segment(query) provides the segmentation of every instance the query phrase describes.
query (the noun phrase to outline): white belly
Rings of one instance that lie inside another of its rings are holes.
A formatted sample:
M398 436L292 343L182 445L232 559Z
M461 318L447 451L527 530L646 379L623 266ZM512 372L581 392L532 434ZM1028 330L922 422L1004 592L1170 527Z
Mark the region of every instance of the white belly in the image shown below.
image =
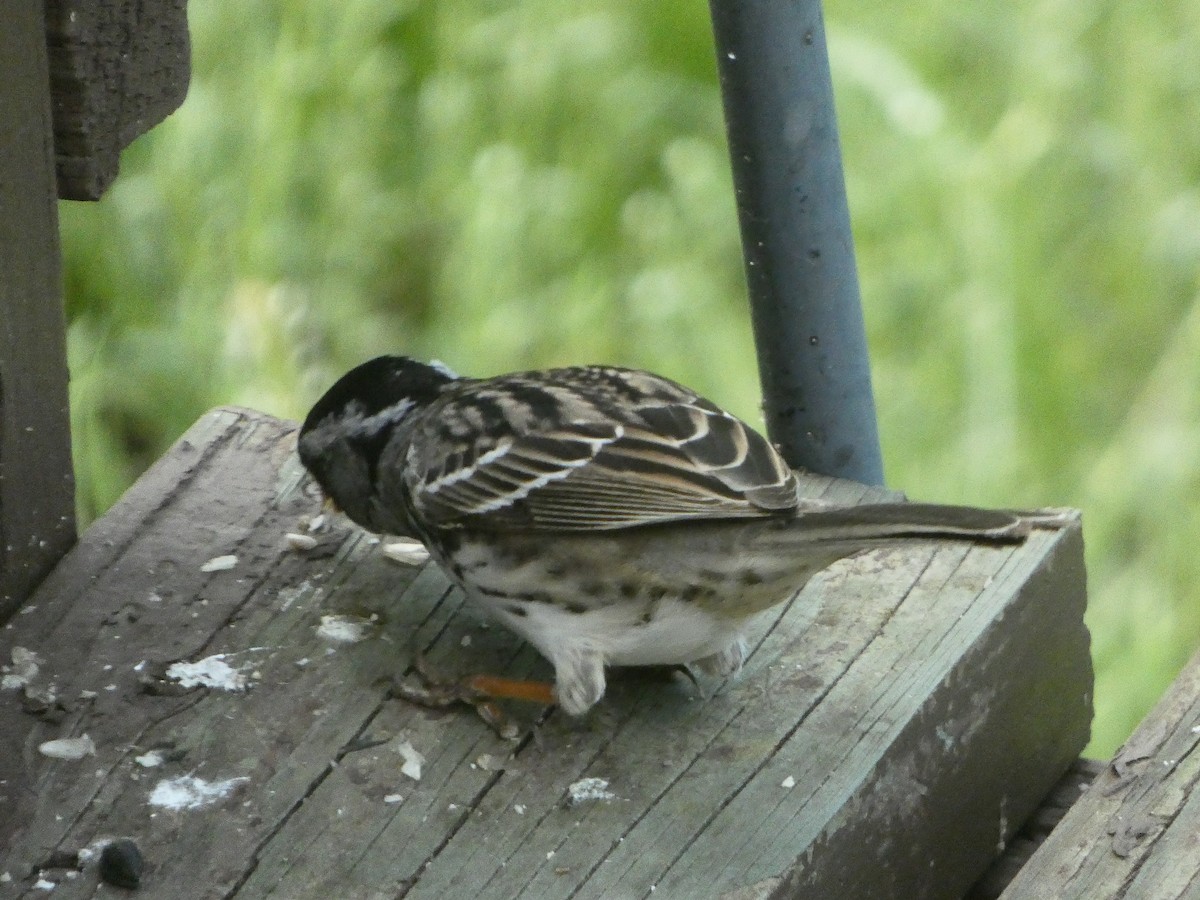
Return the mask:
M502 622L538 648L552 663L566 652L581 650L600 655L606 665L629 666L685 664L723 652L740 634L739 623L716 617L691 603L665 598L654 606L652 615L646 616L644 604L616 604L580 612L573 612L548 603L524 603L525 615L517 615L493 603L482 603Z

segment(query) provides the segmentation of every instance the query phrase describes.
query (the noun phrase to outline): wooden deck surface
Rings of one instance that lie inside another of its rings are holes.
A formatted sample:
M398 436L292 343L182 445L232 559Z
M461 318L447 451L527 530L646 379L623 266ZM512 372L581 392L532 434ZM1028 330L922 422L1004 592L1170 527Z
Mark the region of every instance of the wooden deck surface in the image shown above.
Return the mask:
M758 646L741 678L701 689L681 678L616 672L605 700L581 722L534 707L510 707L522 730L517 741L502 741L468 710L428 711L388 697L388 680L410 670L415 647L447 675L481 671L550 676L548 664L503 629L488 626L433 567L407 568L387 559L368 535L338 524L308 553L290 549L284 534L301 531L320 506L295 460L293 426L243 409L208 413L82 540L0 635L0 662L8 667L0 715L0 897L109 897L120 890L98 884L94 850L118 836L134 840L147 861L139 896L162 898L607 898L961 896L1077 755L1088 738L1091 680L1079 527L1036 532L1018 548L924 542L843 561L816 579L755 636ZM186 688L164 673L172 663L207 661L210 670L244 681L241 689ZM46 757L44 742L87 736L95 750L77 760ZM813 477L809 492L853 503L865 488ZM206 562L236 555L234 567L205 572Z
M1127 898L1131 900L1179 900L1200 898L1200 794L1195 789L1200 779L1200 655L1196 656L1141 725L1005 891L1002 900L1094 900L1098 898Z

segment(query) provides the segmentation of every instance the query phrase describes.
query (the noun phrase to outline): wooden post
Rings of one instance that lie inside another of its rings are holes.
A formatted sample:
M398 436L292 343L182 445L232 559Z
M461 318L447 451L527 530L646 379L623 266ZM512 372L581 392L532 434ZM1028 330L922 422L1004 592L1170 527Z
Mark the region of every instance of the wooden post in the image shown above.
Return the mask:
M121 150L179 106L186 94L190 69L185 0L44 0L0 0L0 221L0 622L7 618L75 541L73 472L71 462L64 319L56 198L97 200L117 174Z
M0 141L0 620L5 619L75 541L73 471L71 466L64 312L62 298L50 91L42 0L0 0L0 122L5 136Z
M190 62L185 0L47 0L43 41L48 41L59 196L64 199L97 200L117 176L121 150L180 106L188 90Z

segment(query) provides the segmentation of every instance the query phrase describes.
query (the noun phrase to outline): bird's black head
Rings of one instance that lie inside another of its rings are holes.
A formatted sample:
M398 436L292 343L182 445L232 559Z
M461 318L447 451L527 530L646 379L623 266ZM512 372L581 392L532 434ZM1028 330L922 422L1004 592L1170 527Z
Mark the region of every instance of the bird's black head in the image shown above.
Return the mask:
M398 356L380 356L358 366L340 378L315 404L300 429L298 444L299 457L331 500L359 525L378 532L403 533L403 523L378 504L377 482L380 457L407 418L415 411L435 400L444 386L455 379L447 370Z
M373 417L407 401L415 405L422 405L435 399L443 386L454 378L444 370L406 357L384 355L361 364L342 376L317 402L308 415L301 429L301 438L331 416L338 416L352 411L361 418Z

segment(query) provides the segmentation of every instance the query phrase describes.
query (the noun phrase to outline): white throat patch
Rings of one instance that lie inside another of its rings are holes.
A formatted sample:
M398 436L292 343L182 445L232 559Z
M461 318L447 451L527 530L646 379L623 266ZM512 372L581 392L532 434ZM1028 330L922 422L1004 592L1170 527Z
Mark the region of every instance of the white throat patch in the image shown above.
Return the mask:
M360 435L372 436L389 426L399 423L417 405L413 400L404 399L370 416L360 418L361 414L356 410L352 411L347 423L353 432Z

